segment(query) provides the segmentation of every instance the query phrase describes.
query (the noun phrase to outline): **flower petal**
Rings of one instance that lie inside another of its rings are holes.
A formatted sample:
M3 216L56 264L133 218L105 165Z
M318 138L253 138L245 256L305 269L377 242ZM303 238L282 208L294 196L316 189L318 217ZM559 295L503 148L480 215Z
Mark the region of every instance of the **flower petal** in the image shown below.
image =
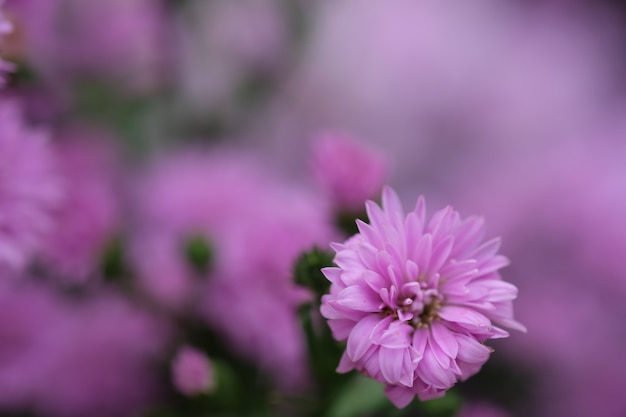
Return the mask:
M428 385L431 385L437 388L446 389L451 387L456 381L456 377L450 369L442 367L437 360L434 353L428 345L417 368L417 376Z
M406 353L406 349L392 349L381 347L379 351L379 363L381 372L387 383L394 384L399 384L403 373L410 373L411 377L409 378L412 384L412 374L414 369L403 369L404 361L404 357Z
M340 360L340 362L336 370L337 373L346 373L352 371L354 368L354 364L347 353L348 352L344 352Z
M442 351L448 356L453 359L455 359L457 355L459 347L456 338L452 332L441 323L434 321L431 325L431 339L433 339Z
M413 254L410 258L415 261L422 273L428 271L432 253L432 235L428 234L424 234L418 242L418 243Z
M458 358L462 361L470 363L484 363L489 357L492 350L472 337L465 335L458 335L457 340L459 345Z
M392 188L388 186L384 186L382 194L382 206L384 210L395 229L399 231L403 231L404 221L404 210L401 202L398 196Z
M370 340L370 336L373 330L380 321L380 316L371 314L365 317L358 322L353 329L348 338L346 349L348 354L352 361L358 361L366 353L369 348L373 346Z
M353 285L342 290L337 294L337 298L336 300L337 304L345 308L366 312L374 312L379 311L381 301L379 295L375 293L368 287L359 285Z
M387 330L383 332L380 342L381 345L387 348L396 349L403 349L409 347L411 340L411 335L413 332L413 327L407 324L402 323L397 320L389 325Z
M397 408L401 409L405 407L410 404L415 397L415 393L409 388L403 386L395 385L386 385L384 392L387 397Z
M487 329L491 327L491 322L483 314L479 313L472 309L459 306L454 306L448 305L443 307L439 310L438 314L442 319L460 324L463 326L468 325L472 328L483 328Z

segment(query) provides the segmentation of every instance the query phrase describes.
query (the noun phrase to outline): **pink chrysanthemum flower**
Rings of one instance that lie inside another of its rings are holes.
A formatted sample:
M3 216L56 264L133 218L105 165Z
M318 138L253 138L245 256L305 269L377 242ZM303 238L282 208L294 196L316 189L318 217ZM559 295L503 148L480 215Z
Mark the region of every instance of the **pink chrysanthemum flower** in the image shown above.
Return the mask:
M330 293L322 297L321 314L326 317L335 339L347 341L347 347L337 370L341 373L356 369L386 385L385 393L398 408L404 407L417 395L422 400L440 397L459 380L464 380L477 372L488 358L492 350L482 343L488 339L507 337L508 333L492 323L523 331L524 327L513 319L512 301L517 295L516 287L502 280L497 271L508 264L507 258L496 253L500 245L499 238L482 243L484 227L482 218L472 217L462 221L458 213L449 207L437 212L427 222L424 199L420 197L414 210L405 217L399 198L393 190L387 187L383 190L382 209L370 200L365 204L371 224L356 220L360 232L342 244L332 244L337 253L334 260L337 266L321 270L331 283Z

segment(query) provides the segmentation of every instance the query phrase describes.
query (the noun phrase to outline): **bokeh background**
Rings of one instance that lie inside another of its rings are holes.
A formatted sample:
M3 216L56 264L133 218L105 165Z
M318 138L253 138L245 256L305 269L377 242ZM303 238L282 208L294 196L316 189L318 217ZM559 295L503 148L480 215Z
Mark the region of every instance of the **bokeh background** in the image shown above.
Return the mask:
M14 28L2 38L0 56L16 65L0 94L0 344L0 414L10 416L61 416L221 415L235 403L234 415L290 415L305 402L312 381L305 339L296 311L312 295L292 282L292 270L300 252L344 238L335 221L338 210L354 210L384 182L393 185L409 208L422 193L432 210L450 204L464 215L485 215L489 236L503 236L502 252L512 260L502 276L520 288L515 315L529 330L492 345L496 350L484 371L459 387L464 416L626 416L626 256L626 8L618 2L571 0L501 1L331 0L5 0L1 11ZM193 346L212 362L213 376L198 375L192 358L182 382L171 375L184 346ZM348 148L324 149L320 137L350 138ZM330 192L323 173L345 180L339 194ZM187 400L198 386L211 393L204 400ZM340 199L352 190L361 190L347 202Z

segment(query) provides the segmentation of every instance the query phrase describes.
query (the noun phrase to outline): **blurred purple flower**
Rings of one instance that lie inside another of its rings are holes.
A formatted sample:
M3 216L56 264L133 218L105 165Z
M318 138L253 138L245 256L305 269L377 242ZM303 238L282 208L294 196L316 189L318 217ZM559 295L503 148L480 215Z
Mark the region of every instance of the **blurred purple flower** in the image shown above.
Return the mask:
M244 218L254 209L249 203L260 198L264 190L263 170L258 169L256 161L247 156L216 152L212 155L198 150L168 154L154 160L148 167L138 174L129 194L135 197L132 203L135 226L131 238L130 259L138 273L139 283L143 290L156 300L169 308L178 309L189 306L197 281L193 276L193 270L185 258L184 250L185 240L195 236L205 236L210 243L228 234L227 230Z
M297 186L293 186L277 180L254 158L242 154L216 151L211 155L199 151L170 156L156 162L137 185L139 227L131 249L131 260L138 270L142 289L171 308L193 310L195 306L207 321L237 353L255 362L271 374L279 387L295 389L306 383L307 367L303 335L297 318L296 309L310 295L290 281L293 264L300 253L316 244L326 246L333 236L327 208L313 195ZM196 271L185 256L185 241L191 237L202 238L211 249L212 259L206 272Z
M435 213L427 224L424 198L419 198L415 210L405 217L399 198L389 187L383 190L382 209L370 200L366 206L371 225L357 220L360 233L341 244L335 244L337 267L322 269L331 284L331 293L322 297L321 314L328 319L335 338L347 341L347 348L338 367L338 372L346 372L355 368L387 386L385 392L395 406L404 407L417 395L423 400L440 397L459 380L464 380L478 372L492 350L482 343L489 339L507 337L508 333L493 325L492 322L524 332L524 327L513 319L512 301L517 295L516 287L502 280L497 270L509 264L506 257L496 254L500 244L499 238L481 244L484 232L483 220L474 216L462 221L458 213L448 207Z
M116 176L119 171L118 157L113 146L113 140L101 133L75 129L62 132L59 141L52 145L57 158L61 180L66 191L59 207L54 212L53 227L51 232L47 237L39 255L41 260L48 270L70 281L83 281L93 274L100 265L106 246L114 236L120 226L120 210L116 186Z
M41 67L43 71L52 71L52 66L46 69L46 64L54 61L61 50L58 44L58 38L56 34L56 24L55 17L58 12L61 0L4 0L6 11L11 17L14 30L7 45L10 55L27 62L34 67L39 69Z
M233 266L211 282L206 291L206 300L202 309L207 320L235 350L247 358L254 360L260 367L271 374L273 383L283 390L291 392L303 389L308 383L307 357L302 330L296 314L297 308L310 297L306 292L300 291L289 283L290 271L286 266L276 278L254 269L254 264L247 260L240 260L250 264L243 267ZM275 284L271 284L267 278L274 278ZM229 313L227 318L224 314L226 308Z
M98 299L88 301L69 310L63 324L59 323L55 333L58 345L45 347L39 354L48 357L47 367L41 370L40 381L55 381L43 390L38 401L44 413L65 416L107 416L134 415L141 410L154 405L158 400L158 381L154 362L162 352L167 333L163 326L152 317L117 297L101 295Z
M305 190L271 182L260 182L254 194L248 195L243 216L236 219L219 239L214 241L217 255L221 252L215 266L215 272L208 285L203 311L208 321L234 346L244 355L255 360L264 368L270 370L275 381L283 390L297 390L307 385L307 361L302 329L296 314L297 308L310 297L307 291L296 286L293 281L293 269L298 256L315 245L326 246L335 237L329 222L329 212L319 199Z
M318 13L312 13L310 34L299 62L264 122L267 136L273 138L277 163L290 164L298 170L306 147L299 138L307 137L306 132L326 126L338 126L375 140L394 158L394 185L412 191L416 187L431 194L442 194L466 178L469 171L490 170L521 155L536 156L548 146L568 144L602 112L616 87L615 68L609 52L615 41L606 41L611 23L591 17L582 21L561 13L535 12L510 2L481 0L466 4L434 2L397 1L391 2L342 0L330 2L315 2Z
M45 234L50 231L52 224L51 211L58 203L61 193L51 153L47 142L48 136L44 131L24 126L17 104L13 102L1 101L0 106L0 256L0 268L21 269L26 266L34 252L38 249Z
M4 45L2 39L3 36L11 32L13 28L13 26L3 13L4 0L0 0L0 52ZM6 72L12 71L14 69L14 65L10 63L5 61L0 56L0 87L4 84L5 80L3 75Z
M66 80L71 76L86 75L110 78L124 87L139 90L151 88L162 79L167 50L165 38L166 19L164 2L148 0L114 0L103 2L86 2L82 0L7 0L7 6L18 28L20 38L15 53L23 55L36 70L50 80Z
M579 132L585 138L555 149L546 148L540 155L519 155L516 160L498 163L498 176L489 171L474 174L472 178L458 184L457 199L464 202L464 209L483 212L490 220L490 225L507 243L507 251L516 261L507 272L508 278L520 288L520 296L516 303L516 316L532 330L523 337L515 337L501 349L512 364L523 367L541 383L533 387L535 397L533 415L538 417L560 415L581 417L586 415L621 416L626 410L626 399L616 394L616 388L626 384L626 374L620 352L626 351L626 336L622 324L626 309L623 300L626 295L625 260L622 253L626 243L626 172L623 164L625 128L622 116L608 124L606 119L592 129ZM585 337L581 337L581 329L585 329Z
M178 391L187 396L191 396L212 391L215 384L211 362L204 353L190 346L183 346L178 351L172 363L172 376L174 385Z
M380 192L387 178L388 165L383 155L375 150L367 147L348 135L338 132L324 132L317 136L313 144L312 170L314 178L336 208L352 212L360 212L366 200L375 198Z
M9 33L13 30L13 27L11 23L6 17L3 10L4 6L5 0L0 0L0 40L3 35L5 35Z
M224 111L245 83L258 77L264 78L274 74L283 63L288 41L287 13L282 5L272 0L242 0L235 2L228 0L216 0L209 2L201 0L192 0L185 5L179 27L179 79L184 100L189 104L188 111L200 111L204 118L207 111Z
M80 0L65 0L65 7L70 9L69 15L72 20L72 31L66 39L74 42L64 48L68 57L77 69L92 72L110 74L125 85L133 86L137 88L150 88L162 78L167 48L167 41L165 37L166 13L164 2L152 0L111 0L104 2L87 2Z
M125 416L134 415L154 403L158 397L158 384L152 363L162 352L167 332L154 318L115 295L104 294L76 304L54 294L46 288L23 284L19 287L4 285L0 288L0 408L4 410L30 410L45 415L64 417L93 416Z
M51 354L47 349L54 344L56 339L55 333L56 327L52 323L60 323L62 307L58 300L44 291L26 285L16 286L3 281L0 285L0 407L3 411L25 409L31 406L38 394L43 391L45 381L40 380L41 372Z

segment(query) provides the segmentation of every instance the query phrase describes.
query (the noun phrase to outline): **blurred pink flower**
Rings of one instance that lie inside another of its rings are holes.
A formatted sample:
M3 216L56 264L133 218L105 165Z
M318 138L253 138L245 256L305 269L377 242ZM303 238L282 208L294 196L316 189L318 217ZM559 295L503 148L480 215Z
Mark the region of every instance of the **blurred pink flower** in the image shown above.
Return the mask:
M568 367L592 353L598 341L613 334L611 317L618 305L609 303L613 298L626 295L625 262L620 253L626 242L626 221L623 215L626 205L625 191L626 177L621 156L625 150L624 145L608 145L601 143L607 133L595 129L586 142L572 144L531 157L520 156L514 163L502 164L497 175L487 172L459 184L458 200L463 201L466 209L485 212L493 229L507 241L507 249L518 261L509 271L509 278L519 286L523 295L517 302L518 317L533 331L515 343L507 344L506 350L514 350L517 356L541 364L548 360L554 365ZM577 329L588 323L590 337L580 341ZM585 308L568 310L566 301ZM568 349L562 346L567 341Z
M172 377L174 385L178 391L187 396L191 396L212 391L215 384L211 362L204 353L190 346L183 346L178 351L172 363Z
M535 12L512 2L481 0L466 4L441 2L336 0L332 2L316 2L318 13L312 13L311 30L299 62L268 115L263 121L267 137L273 137L277 163L290 164L297 170L304 156L303 140L311 130L326 126L340 126L367 138L385 149L394 160L394 183L401 189L426 191L439 194L468 177L467 172L494 170L494 166L515 159L520 155L536 156L548 147L568 144L602 112L616 87L616 71L609 53L615 41L606 40L611 24L586 15L582 21L561 13Z
M163 74L167 48L166 29L166 10L164 2L152 0L111 0L104 2L86 2L82 0L64 0L64 6L72 22L71 31L64 40L71 40L71 44L63 45L67 56L79 71L109 74L124 85L140 88L148 88L160 81Z
M282 182L270 174L258 160L240 153L215 151L212 155L198 150L157 160L137 185L139 229L132 244L131 259L138 271L142 288L153 297L171 308L192 310L196 308L211 326L239 354L253 361L270 373L279 387L294 389L307 383L307 366L303 335L295 310L310 295L292 282L292 269L297 256L314 245L327 245L333 236L328 209L313 195L299 187ZM207 272L196 271L185 256L185 241L191 237L200 238L206 241L211 250L212 259Z
M4 6L5 0L0 0L0 40L2 36L12 32L13 27L9 20L6 17L3 10Z
M398 196L387 186L383 191L382 209L370 200L366 206L371 225L357 221L360 232L342 244L335 244L337 267L322 269L331 284L331 293L322 297L321 314L328 319L335 338L347 341L347 346L338 369L339 373L355 369L387 385L385 393L396 406L404 407L417 395L423 400L440 397L459 380L464 380L478 372L492 350L482 343L489 339L507 337L508 333L491 323L523 331L524 327L513 319L512 301L517 295L516 287L502 280L497 270L509 264L506 257L496 254L500 244L499 238L481 244L484 232L483 220L473 216L461 222L459 214L448 207L435 213L430 221L426 220L424 199L420 197L414 211L405 216Z
M64 416L109 416L134 415L158 402L159 384L154 362L162 355L168 329L152 317L119 297L103 295L69 309L63 323L56 323L57 346L44 346L39 354L48 358L47 366L40 370L40 381L54 381L54 384L46 385L37 401L43 413Z
M264 78L273 75L283 63L288 47L288 17L284 7L273 0L242 0L235 2L228 0L214 0L210 2L199 0L194 0L186 3L183 9L179 29L179 80L184 101L188 103L189 111L200 111L204 118L207 111L224 111L236 96L242 85L258 77Z
M329 220L329 212L317 197L302 189L275 182L258 183L255 194L248 195L244 214L233 221L223 235L214 241L217 257L214 275L209 279L203 310L206 318L237 350L270 371L276 383L284 390L298 390L307 384L307 361L302 329L296 314L297 308L310 297L307 291L296 286L293 281L293 270L297 256L315 246L327 246L334 236ZM222 314L227 310L229 315Z
M41 372L52 352L48 351L48 347L54 344L56 339L55 333L56 325L51 325L61 323L62 307L58 300L45 291L25 285L24 281L20 280L20 286L10 284L5 281L0 283L0 409L4 411L24 409L31 406L38 394L43 391L45 381L40 380Z
M152 364L162 353L167 330L152 317L114 294L104 294L77 303L54 294L46 288L21 283L21 287L4 285L0 289L0 410L30 410L45 415L64 417L92 416L113 417L135 415L158 400L159 389L157 376Z
M211 155L204 151L195 149L184 152L166 154L154 160L150 165L137 175L137 179L131 186L130 195L135 197L132 203L135 228L131 236L130 259L139 274L138 278L142 289L159 302L171 308L177 309L188 307L198 280L194 279L192 267L186 261L184 251L185 240L191 237L204 236L210 242L228 234L224 229L230 229L255 208L249 202L258 200L265 190L264 172L253 158L240 154L217 152Z
M13 27L9 20L3 14L4 0L0 0L0 51L2 51L3 46L2 37L12 31ZM5 80L3 75L6 72L12 71L14 69L14 65L10 63L5 61L0 56L0 87L4 84Z
M165 37L166 14L164 2L149 0L114 0L103 2L88 2L81 0L7 0L7 8L14 20L21 38L16 52L24 56L36 71L50 80L67 80L70 76L83 75L105 77L127 88L142 90L155 86L162 79L167 51Z
M70 281L84 281L98 271L106 246L119 230L121 220L116 176L119 171L118 157L113 146L113 139L98 132L75 129L62 132L58 141L52 145L58 163L61 180L66 191L61 201L61 205L54 212L52 232L47 236L39 256L48 271Z
M254 269L255 263L242 257L239 262L246 262L243 266L234 265L218 276L213 277L206 291L206 299L201 309L206 319L238 353L254 361L264 370L270 373L273 383L283 390L292 392L301 390L308 385L308 363L302 330L296 314L297 308L311 297L305 291L299 290L290 283L290 268L286 266L280 271L280 275L274 276L263 270L263 265L258 264L259 270ZM268 260L269 270L276 270ZM227 318L224 314L226 308L229 313ZM294 257L289 263L296 262Z
M458 184L457 199L464 202L464 208L485 213L495 232L502 235L507 244L506 250L516 261L507 272L508 278L520 288L520 296L516 303L516 316L531 329L524 337L514 336L502 349L509 361L535 374L541 385L534 388L537 398L535 416L565 415L581 417L586 415L621 416L626 409L626 399L616 395L616 387L623 386L626 380L620 353L626 350L626 335L622 330L622 319L626 314L623 300L626 293L625 259L622 255L626 242L626 172L623 164L625 127L622 116L610 123L605 119L592 129L579 132L585 139L535 155L519 155L516 160L498 163L497 175L488 170ZM581 338L581 329L585 329L585 337Z
M45 234L50 231L52 224L51 210L57 205L61 192L47 140L46 132L25 126L21 118L21 113L14 102L1 101L0 107L0 268L8 268L16 270L24 268L35 251L40 247L41 241Z
M368 147L346 134L330 131L318 135L313 144L312 170L314 178L334 206L339 210L346 210L352 212L360 212L366 200L375 198L380 192L387 178L388 170L388 165L382 153Z

